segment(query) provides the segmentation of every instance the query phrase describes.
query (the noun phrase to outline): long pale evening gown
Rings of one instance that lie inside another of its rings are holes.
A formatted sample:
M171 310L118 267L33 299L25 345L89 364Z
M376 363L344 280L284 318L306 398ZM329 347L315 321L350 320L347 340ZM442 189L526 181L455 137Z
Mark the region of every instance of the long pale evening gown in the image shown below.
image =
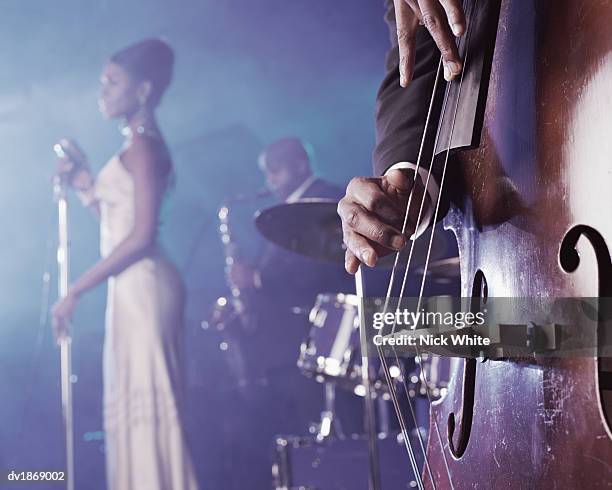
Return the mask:
M106 461L107 483L109 490L196 490L197 486L190 454L187 446L182 422L181 403L184 288L178 271L157 246L151 253L108 281L108 289L103 366L104 384L104 425L106 437ZM114 156L101 171L96 180L95 191L100 207L101 237L101 255L106 257L131 231L134 221L134 187L132 178L118 156Z

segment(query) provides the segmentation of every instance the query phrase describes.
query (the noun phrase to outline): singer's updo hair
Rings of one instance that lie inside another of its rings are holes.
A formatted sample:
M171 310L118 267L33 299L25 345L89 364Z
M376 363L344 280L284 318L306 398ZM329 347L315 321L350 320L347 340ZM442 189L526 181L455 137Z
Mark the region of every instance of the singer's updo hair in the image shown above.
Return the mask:
M150 97L147 102L153 108L158 105L165 91L171 82L174 62L174 53L171 47L165 42L160 39L154 38L150 38L129 46L117 52L111 56L110 61L119 65L127 71L131 77L138 81L150 81L152 85L152 91Z

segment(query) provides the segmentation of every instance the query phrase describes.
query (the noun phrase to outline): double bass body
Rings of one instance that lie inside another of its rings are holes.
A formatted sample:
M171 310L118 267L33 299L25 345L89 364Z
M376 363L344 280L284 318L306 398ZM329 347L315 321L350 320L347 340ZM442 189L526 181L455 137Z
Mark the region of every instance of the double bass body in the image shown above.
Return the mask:
M464 203L447 216L447 223L457 236L461 259L462 295L483 302L492 297L534 298L539 297L612 297L612 270L609 253L612 246L612 36L612 2L605 0L502 0L480 147L457 154L466 189ZM605 359L578 356L562 358L488 360L454 359L448 394L432 405L427 453L436 488L606 488L612 485L612 403L605 405L611 388ZM517 312L516 324L534 321L526 312ZM426 472L423 480L432 487Z

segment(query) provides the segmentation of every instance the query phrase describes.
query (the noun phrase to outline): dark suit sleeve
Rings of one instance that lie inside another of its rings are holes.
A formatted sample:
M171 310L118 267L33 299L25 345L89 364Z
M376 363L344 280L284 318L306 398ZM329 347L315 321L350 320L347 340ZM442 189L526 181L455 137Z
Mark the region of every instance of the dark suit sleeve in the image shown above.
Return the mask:
M416 60L413 78L408 88L402 88L399 83L399 53L396 34L396 25L392 0L386 0L387 12L386 17L392 46L386 57L386 75L377 93L376 108L376 144L373 156L374 173L381 176L392 164L403 161L416 163L431 97L440 56L433 40L425 28L419 25L416 42ZM421 161L422 168L428 168L431 155L424 155Z

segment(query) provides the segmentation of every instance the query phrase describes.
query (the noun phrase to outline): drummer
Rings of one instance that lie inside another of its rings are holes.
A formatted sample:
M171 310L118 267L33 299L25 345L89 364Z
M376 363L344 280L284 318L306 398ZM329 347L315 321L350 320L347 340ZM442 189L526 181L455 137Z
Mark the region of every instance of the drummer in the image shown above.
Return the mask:
M270 299L280 307L280 303L293 307L310 307L314 304L317 294L323 292L352 292L353 286L351 278L338 267L304 258L268 243L260 258L254 263L235 261L228 271L230 282L241 290L259 290L264 299ZM292 203L305 198L326 198L338 201L345 194L343 189L314 175L311 168L312 148L296 137L286 137L273 142L262 151L259 157L259 166L266 179L267 186L281 202Z
M301 256L268 242L258 259L250 262L236 258L228 273L228 280L240 290L246 306L255 318L255 333L249 335L244 351L246 368L257 396L244 403L241 423L248 428L249 438L239 437L235 445L242 447L242 461L251 488L272 488L270 471L272 459L268 457L276 434L307 436L310 423L319 421L323 407L323 386L303 376L297 366L301 342L307 337L310 327L308 315L319 293L351 293L354 289L352 279L341 264L328 263ZM305 198L330 198L338 201L343 194L343 189L314 176L311 167L311 150L299 138L289 137L275 141L264 149L259 158L259 165L266 178L267 185L281 203L292 203ZM250 245L254 250L257 245L251 239Z

